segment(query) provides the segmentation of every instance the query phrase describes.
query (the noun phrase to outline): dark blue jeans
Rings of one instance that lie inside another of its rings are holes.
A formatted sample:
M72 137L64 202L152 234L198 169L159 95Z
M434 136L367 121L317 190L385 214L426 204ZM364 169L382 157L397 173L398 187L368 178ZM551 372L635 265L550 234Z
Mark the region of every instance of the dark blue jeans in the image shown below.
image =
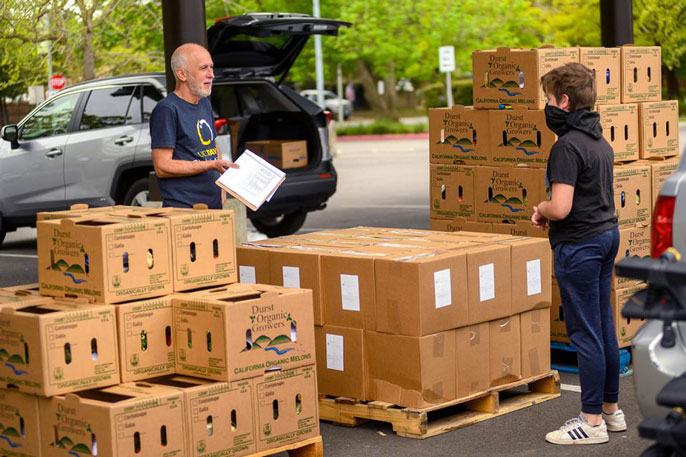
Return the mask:
M603 402L614 403L618 402L619 386L619 351L611 305L612 272L619 245L619 232L616 228L577 243L560 243L554 247L554 260L555 274L559 288L567 331L570 339L577 349L581 389L582 412L590 414L601 414Z

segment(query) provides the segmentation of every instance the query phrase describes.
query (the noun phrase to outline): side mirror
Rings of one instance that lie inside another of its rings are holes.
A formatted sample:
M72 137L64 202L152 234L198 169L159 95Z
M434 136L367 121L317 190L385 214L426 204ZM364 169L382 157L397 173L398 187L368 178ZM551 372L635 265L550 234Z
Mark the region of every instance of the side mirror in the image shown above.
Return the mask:
M18 138L18 128L16 124L11 124L2 127L0 134L3 139L11 143L11 149L15 149L19 147Z

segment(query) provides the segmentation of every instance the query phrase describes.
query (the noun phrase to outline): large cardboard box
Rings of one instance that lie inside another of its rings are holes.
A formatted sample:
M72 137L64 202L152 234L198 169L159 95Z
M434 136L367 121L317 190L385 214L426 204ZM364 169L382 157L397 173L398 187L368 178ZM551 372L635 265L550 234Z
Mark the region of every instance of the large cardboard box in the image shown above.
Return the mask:
M26 393L49 396L116 384L119 382L119 365L118 361L115 311L112 306L82 302L78 300L55 299L50 302L25 306L8 305L0 308L0 353L4 362L0 368L0 381L4 388L13 388Z
M512 312L511 251L509 246L493 243L462 249L467 252L468 302L468 324L472 325L509 316Z
M652 207L651 188L651 170L649 165L635 164L614 165L614 200L616 213L620 227L638 224L638 223L649 224L651 220Z
M492 108L497 109L508 107L520 106L532 109L543 109L547 99L540 86L540 78L552 69L570 62L579 62L579 48L512 49L501 47L496 50L475 51L472 55L473 69L473 94L474 108Z
M177 389L161 386L129 383L111 387L39 400L41 427L41 448L44 456L67 457L78 455L95 455L99 457L148 456L152 457L183 456L186 451L186 439L183 394Z
M557 138L555 134L548 128L545 119L545 114L543 110L529 110L520 108L509 110L489 110L490 148L490 164L496 167L525 165L536 168L545 168L551 149Z
M314 325L312 315L312 295L310 290L284 288L262 285L233 284L228 286L187 294L174 296L173 303L176 344L176 373L221 381L234 381L258 376L270 369L288 369L315 363Z
M117 320L121 382L127 382L175 373L175 340L172 303L172 295L161 298L120 304L115 307Z
M492 223L492 229L493 233L505 234L509 234L513 236L522 237L520 236L543 238L547 239L548 237L547 229L543 230L534 227L530 221L513 221L506 223Z
M490 363L487 362L490 356L489 340L490 324L486 322L481 324L460 328L456 330L456 347L457 363L456 367L457 371L456 377L457 383L457 397L461 398L469 395L487 390L490 386Z
M200 207L191 209L181 208L164 208L152 216L168 219L170 223L173 270L174 291L183 291L238 282L238 274L236 266L235 219L233 210L210 210Z
M651 249L651 227L647 224L637 224L634 226L621 227L620 232L620 241L615 263L627 257L642 257L640 258L650 257ZM618 289L625 288L637 284L642 281L634 279L617 276L613 271L613 288Z
M0 288L0 291L6 292L17 293L17 295L29 295L40 296L39 289L39 283L32 283L30 284L26 284L14 286L11 286Z
M432 165L430 167L430 217L436 219L453 219L460 217L473 220L475 216L474 183L475 170L471 167L448 165Z
M651 208L654 208L661 188L665 180L675 172L679 165L680 157L674 157L666 160L660 161L641 162L641 164L648 164L651 168Z
M169 248L171 240L169 220L163 219L103 216L90 218L49 220L38 221L38 278L41 294L55 296L87 296L99 302L112 303L156 297L169 294L173 290L171 253Z
M467 251L450 251L437 254L431 253L411 255L404 259L377 259L374 264L376 281L376 331L412 336L422 336L467 325L468 321L468 290L472 285L467 273Z
M649 101L657 101L661 100L662 92L662 77L661 70L662 66L661 55L661 48L658 46L640 46L626 45L621 47L622 97L622 103L631 103Z
M255 423L258 452L271 449L315 437L319 435L318 396L317 391L316 369L313 364L295 369L268 373L254 380L255 389L254 404Z
M284 248L286 249L270 250L269 254L270 279L269 284L279 285L284 287L308 289L312 291L313 301L314 325L324 325L324 309L321 296L320 257L323 250L300 250Z
M40 427L38 403L38 397L9 390L0 390L0 454L4 457L41 457L40 442Z
M530 221L534 206L547 199L545 184L545 169L535 168L508 168L478 167L476 175L476 200L477 218L478 222Z
M485 165L489 162L488 119L488 112L460 105L455 105L450 108L435 108L429 109L429 139L430 163L448 165L464 164L475 165Z
M369 396L378 401L382 401L405 407L420 408L451 400L456 398L456 350L455 329L431 335L416 337L386 334L365 330L365 349L369 366Z
M75 218L87 216L106 215L121 210L127 210L132 207L120 205L97 207L91 207L87 204L80 203L72 205L69 210L40 212L37 213L37 221L70 218Z
M549 308L551 304L552 253L548 239L532 238L517 238L511 240L501 241L497 244L511 247L511 262L512 306L511 313L515 314L541 308Z
M639 103L640 149L640 159L647 159L653 157L670 157L679 155L679 109L677 100L653 102Z
M637 284L625 288L611 291L611 309L618 341L620 348L631 346L632 339L635 333L645 321L640 319L629 319L621 316L621 311L629 299L637 292L646 287L646 284ZM550 320L551 340L568 343L571 342L567 333L564 311L558 286L554 282L553 287L553 305L551 309Z
M275 166L283 169L300 168L308 165L307 145L307 141L277 140L259 140L257 141L249 141L245 142L245 148L253 152Z
M53 299L50 297L41 296L28 291L26 291L19 289L13 291L9 290L0 290L0 307L8 305L19 307L44 303L48 303Z
M491 223L485 222L479 222L468 220L464 218L456 218L449 220L431 218L430 221L430 229L435 231L452 232L460 231L481 232L489 233L492 232L492 228Z
M270 280L269 250L262 248L255 247L245 244L237 246L237 260L239 272L239 282L246 284L268 284Z
M537 375L547 373L551 367L550 340L550 308L538 309L520 314L521 332L521 358L522 378L526 379Z
M371 400L367 392L368 378L364 339L364 330L325 325L324 327L315 326L315 335L317 359L317 373L319 394L348 397L360 400Z
M580 63L592 70L595 77L597 94L596 104L617 104L621 103L621 74L620 70L621 66L620 52L620 48L590 47L580 47Z
M603 131L603 135L614 151L614 158L615 162L623 162L637 160L639 159L639 153L638 104L618 104L616 105L597 105L596 109L600 116L600 121Z
M521 350L520 315L513 316L489 322L490 329L489 334L490 364L490 372L491 386L506 384L520 380L522 377L521 362Z
M186 438L188 448L185 455L192 457L228 456L237 457L256 453L253 406L254 400L254 384L252 379L239 381L233 383L223 382L219 383L197 378L176 375L152 379L145 384L160 385L175 388L183 392L185 408Z

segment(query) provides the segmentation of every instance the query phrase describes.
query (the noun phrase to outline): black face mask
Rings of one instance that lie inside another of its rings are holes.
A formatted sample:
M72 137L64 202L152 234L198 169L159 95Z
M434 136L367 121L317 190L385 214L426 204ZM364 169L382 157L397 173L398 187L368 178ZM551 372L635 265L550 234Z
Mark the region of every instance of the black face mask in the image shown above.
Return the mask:
M552 105L546 104L544 111L545 113L546 123L549 129L553 131L556 135L560 136L567 132L569 129L567 122L567 118L570 113Z

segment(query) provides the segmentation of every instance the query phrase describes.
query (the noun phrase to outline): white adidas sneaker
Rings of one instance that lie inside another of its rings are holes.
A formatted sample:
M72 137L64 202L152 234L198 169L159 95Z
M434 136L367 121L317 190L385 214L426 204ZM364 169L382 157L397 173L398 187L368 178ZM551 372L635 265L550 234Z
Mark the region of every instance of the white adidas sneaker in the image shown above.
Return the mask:
M622 432L627 430L627 426L623 410L619 409L612 414L602 413L602 417L606 424L608 432Z
M551 432L546 435L546 441L554 444L567 445L601 444L609 441L609 436L607 431L607 427L604 421L598 426L589 426L582 414L579 417L566 421L560 429Z

